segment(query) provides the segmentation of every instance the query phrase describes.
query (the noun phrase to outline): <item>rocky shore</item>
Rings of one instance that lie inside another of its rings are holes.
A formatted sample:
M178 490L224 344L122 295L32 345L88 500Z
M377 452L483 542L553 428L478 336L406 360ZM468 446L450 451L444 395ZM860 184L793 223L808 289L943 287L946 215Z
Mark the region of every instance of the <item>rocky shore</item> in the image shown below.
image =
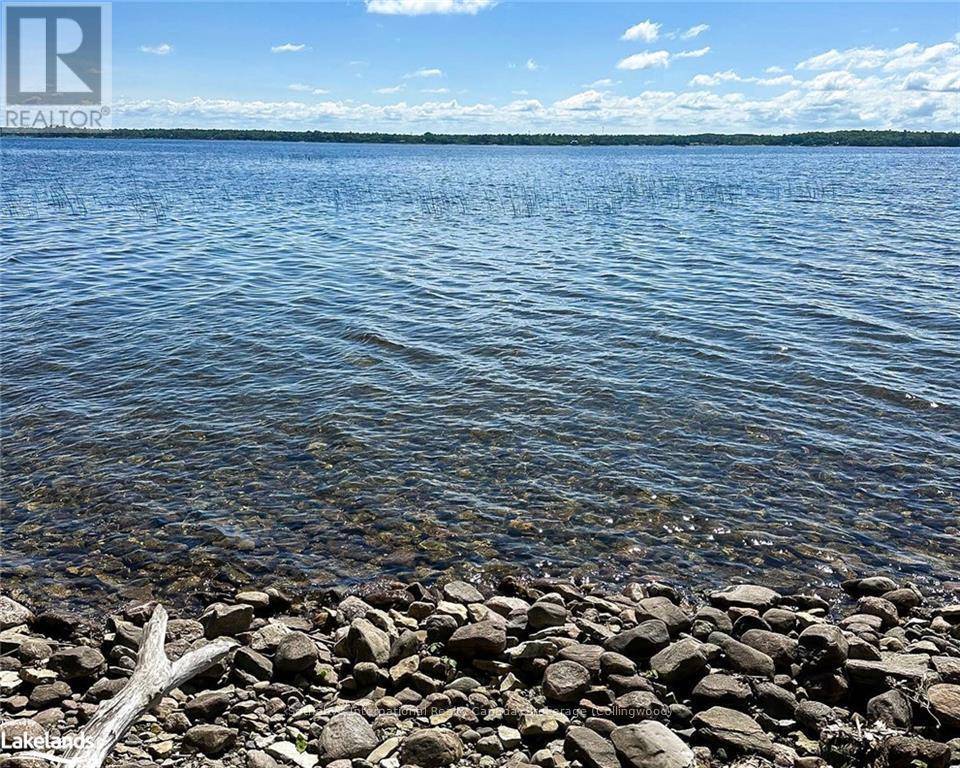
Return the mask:
M201 615L174 617L167 626L166 653L173 660L215 638L232 637L237 645L224 660L158 700L112 751L106 766L222 766L241 768L377 768L471 766L478 768L680 768L716 766L939 768L960 764L960 595L924 595L916 586L873 575L842 584L846 599L829 602L817 593L785 594L761 585L737 585L690 599L663 582L631 583L619 591L570 581L505 579L493 589L456 581L440 585L388 583L361 596L338 591L292 598L278 588L248 589L207 607ZM41 738L77 734L129 681L153 603L132 604L100 621L0 596L0 767L51 765L17 751Z

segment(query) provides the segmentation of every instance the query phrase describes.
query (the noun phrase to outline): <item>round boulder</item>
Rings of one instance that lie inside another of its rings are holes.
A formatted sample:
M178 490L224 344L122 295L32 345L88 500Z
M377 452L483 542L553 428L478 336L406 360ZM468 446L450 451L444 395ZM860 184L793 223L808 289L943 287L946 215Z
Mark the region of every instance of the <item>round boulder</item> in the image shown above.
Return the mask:
M364 758L377 747L379 742L373 728L362 715L356 712L342 712L333 716L323 728L319 739L321 752L328 761L343 759Z
M404 765L414 765L423 768L444 768L460 760L463 756L463 745L459 737L453 732L438 728L416 730L404 740L401 750L401 760Z
M283 637L278 645L274 659L274 666L278 672L291 674L308 670L312 668L318 659L318 652L316 642L303 632L292 632Z
M552 700L563 702L577 701L587 690L590 684L590 672L582 665L574 661L564 660L550 664L545 670L543 680L543 687L545 695Z

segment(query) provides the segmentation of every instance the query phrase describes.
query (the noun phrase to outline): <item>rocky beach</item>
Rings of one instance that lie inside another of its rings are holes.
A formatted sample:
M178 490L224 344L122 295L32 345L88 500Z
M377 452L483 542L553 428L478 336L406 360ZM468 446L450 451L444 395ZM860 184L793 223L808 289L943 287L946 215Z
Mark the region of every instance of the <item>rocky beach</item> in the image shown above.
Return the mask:
M499 584L383 582L358 594L336 589L295 595L267 585L225 594L199 614L173 616L166 627L164 652L171 661L213 642L227 650L213 666L158 697L110 752L106 766L202 766L234 768L445 768L452 766L483 768L681 768L719 766L942 768L960 763L960 583L934 593L880 574L845 581L834 590L789 592L749 583L700 592L653 580L628 584L621 589L563 580L504 578ZM78 735L128 685L157 605L134 601L109 617L64 612L17 593L0 597L0 710L3 768L52 764L23 751Z

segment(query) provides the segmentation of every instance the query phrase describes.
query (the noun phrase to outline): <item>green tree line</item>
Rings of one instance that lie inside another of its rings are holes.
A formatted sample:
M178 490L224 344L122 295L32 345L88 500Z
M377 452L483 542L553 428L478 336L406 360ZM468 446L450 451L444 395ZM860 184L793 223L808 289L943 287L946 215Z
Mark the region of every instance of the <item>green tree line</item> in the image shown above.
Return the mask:
M666 134L484 134L399 134L372 132L292 131L232 129L189 129L185 128L125 129L86 131L73 131L54 128L39 130L0 130L1 136L79 137L125 139L224 140L435 145L557 146L566 145L595 146L659 145L690 146L768 146L949 147L960 147L960 132L853 130L825 132L808 132L776 135L756 134L725 134L711 133L684 135Z

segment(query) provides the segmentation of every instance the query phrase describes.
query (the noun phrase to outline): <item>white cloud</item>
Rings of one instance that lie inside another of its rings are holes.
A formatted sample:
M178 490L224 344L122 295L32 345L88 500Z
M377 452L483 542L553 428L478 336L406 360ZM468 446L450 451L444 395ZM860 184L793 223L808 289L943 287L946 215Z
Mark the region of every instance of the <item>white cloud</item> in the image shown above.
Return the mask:
M744 132L779 132L857 128L884 128L900 130L955 130L960 82L960 47L952 41L924 47L913 43L873 53L842 57L837 68L787 74L769 70L759 76L740 75L732 69L694 76L688 87L674 91L646 91L626 98L609 89L610 77L597 81L564 98L544 104L522 92L512 94L518 99L504 103L460 103L455 97L409 105L399 97L395 103L364 103L359 101L303 98L272 102L213 99L118 101L114 111L117 127L180 126L262 127L300 129L465 132L491 131L590 132L603 123L610 131L647 133ZM646 51L620 61L621 70L669 66L674 57L668 51ZM292 83L291 90L306 97L323 91L304 83ZM408 82L377 90L380 95L399 94ZM848 64L859 61L877 62L865 71L853 71ZM780 87L773 91L755 86Z
M887 55L885 50L869 47L847 49L842 52L834 49L799 62L796 67L797 70L819 70L843 68L853 69L860 68L874 68L882 65Z
M708 54L711 50L710 46L706 46L695 50L678 52L672 55L671 58L676 58L680 59L689 58L699 58Z
M421 89L421 92L427 94L445 94L449 92L449 89L444 87L439 87L441 88Z
M693 86L704 87L711 87L724 82L739 82L743 79L733 71L728 70L724 72L716 72L712 75L702 74L695 75L688 83Z
M764 86L793 86L798 85L800 81L793 76L788 74L769 78L750 78L747 82L751 82Z
M662 24L653 22L649 19L630 27L622 34L621 39L627 41L641 41L649 43L655 42L658 38Z
M889 61L884 64L884 71L893 71L917 68L941 62L947 62L953 59L952 63L960 65L960 60L957 60L960 53L960 45L952 42L946 42L924 48L916 44L909 44L895 50L895 56Z
M512 95L519 96L524 96L528 95L528 91L521 89L519 90L515 90L511 91Z
M803 83L803 86L811 90L830 91L847 90L859 87L865 82L862 79L857 77L849 72L844 70L838 70L839 71L826 72L819 74L811 80Z
M442 77L444 73L440 68L422 68L412 72L408 73L404 75L404 79L425 78Z
M271 53L290 53L301 52L307 49L306 45L301 43L297 44L293 43L285 43L283 44L271 46Z
M946 61L956 57L960 51L960 45L953 42L946 42L924 48L916 42L905 44L893 49L885 49L873 47L852 48L841 51L834 49L801 61L795 68L799 70L836 70L875 69L882 68L889 71L915 68L919 66Z
M904 79L901 85L904 90L940 92L960 92L960 69L939 75L933 75L929 73L917 72L912 73Z
M710 26L706 24L699 24L689 28L684 32L680 34L681 39L687 40L688 39L692 39L709 30Z
M664 68L669 65L670 55L668 51L661 50L659 51L647 51L629 56L621 60L617 65L617 69L632 70L639 70L653 68Z
M565 110L591 110L599 108L603 100L603 94L595 90L588 90L584 92L576 94L566 99L555 102L554 106L558 109Z
M328 90L316 87L308 84L300 83L293 83L287 86L288 90L298 92L311 93L315 95L322 95L330 92Z
M611 78L602 78L588 84L583 85L582 87L587 89L596 88L605 88L612 87L618 84L619 81L616 81Z
M161 43L157 45L141 45L139 49L141 52L161 56L165 56L171 53L173 49L172 45L165 43Z
M194 98L187 100L118 100L115 104L115 125L126 127L196 126L418 132L532 131L589 132L602 122L610 130L626 133L692 133L704 131L777 133L801 130L828 130L848 128L881 128L927 130L952 130L956 124L956 94L885 87L866 82L860 88L842 91L822 91L800 88L769 96L751 97L741 93L714 93L707 91L646 91L630 97L587 90L545 106L535 99L514 100L502 106L488 103L463 104L454 99L416 104L377 104L330 100L315 102L291 101L268 102Z
M432 14L461 14L474 15L481 11L496 6L496 0L365 0L366 10L370 13L389 15L408 15L412 16Z
M526 62L524 66L529 71L538 71L541 67L533 58L529 58Z
M617 65L617 69L638 70L654 68L666 68L675 59L698 58L702 57L709 53L711 49L707 46L696 50L676 52L672 54L665 50L653 51L647 51L624 58Z
M770 74L780 74L785 72L784 68L774 65L775 66L770 66L765 69L765 73Z
M690 81L688 85L699 87L711 87L727 82L746 83L767 86L795 86L801 82L789 74L771 78L749 77L743 77L731 70L716 72L712 75L704 74L695 75Z

